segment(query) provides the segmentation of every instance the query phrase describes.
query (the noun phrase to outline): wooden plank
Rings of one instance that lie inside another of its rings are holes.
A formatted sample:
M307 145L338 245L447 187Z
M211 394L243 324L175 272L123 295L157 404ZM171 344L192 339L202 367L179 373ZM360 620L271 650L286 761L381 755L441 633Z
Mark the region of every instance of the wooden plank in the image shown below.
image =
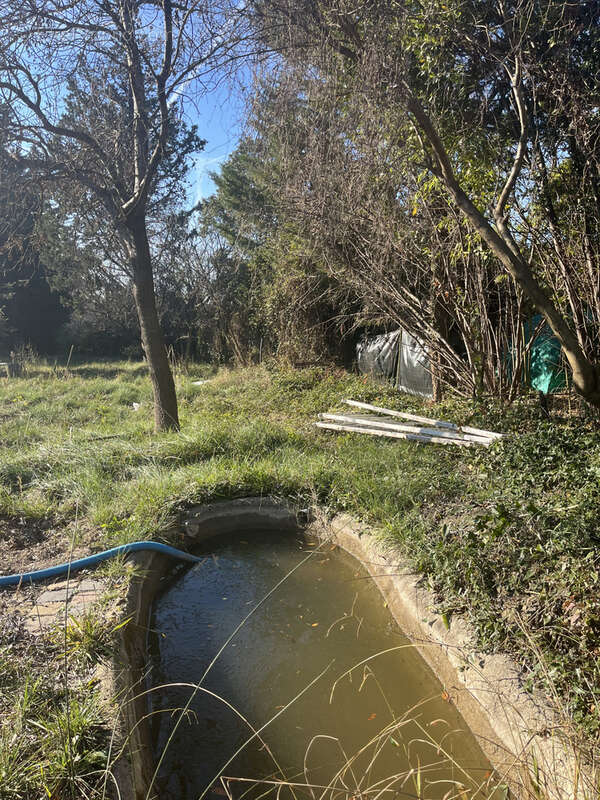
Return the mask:
M384 408L353 400L347 399L342 401L351 406L374 411L387 415L431 425L438 428L443 428L480 436L497 439L503 438L504 434L484 430L466 426L459 426L453 423L415 415Z
M315 422L316 426L323 429L350 432L392 438L403 439L425 443L450 444L467 447L472 447L475 443L462 439L454 438L454 439L435 436L428 436L385 429L378 429L346 424L339 424L331 422ZM488 446L490 443L484 443L483 446Z
M476 443L460 438L446 438L439 436L431 436L397 431L389 429L380 428L376 429L355 425L327 422L315 422L315 426L325 429L351 432L392 438L405 439L424 443L455 444L459 446L472 447ZM489 443L482 440L481 445L488 447Z
M465 429L457 427L452 429L448 428L429 427L425 425L414 424L410 426L410 421L393 422L385 420L381 417L373 417L371 418L380 422L386 425L400 425L401 427L415 427L417 432L429 435L433 435L455 437L463 437L476 443L486 442L490 444L494 440L492 436L481 433L466 433ZM365 420L372 415L365 415Z
M351 406L373 411L390 416L402 418L433 425L436 427L445 428L456 430L459 428L454 423L446 422L429 418L412 415L406 413L380 407L366 403L348 399L342 401Z
M411 425L406 422L387 420L380 416L368 415L346 414L334 414L327 413L319 415L323 418L364 425L391 429L420 434L421 435L431 435L442 436L446 438L465 438L478 442L491 440L487 437L473 436L464 436L460 431L452 429L429 427L421 425Z
M413 426L402 423L397 423L370 416L365 416L349 414L338 414L324 413L319 415L322 419L357 425L391 430L395 430L429 436L436 436L453 439L463 439L467 441L471 441L477 444L487 445L491 444L492 438L466 434L462 434L457 431L419 426Z

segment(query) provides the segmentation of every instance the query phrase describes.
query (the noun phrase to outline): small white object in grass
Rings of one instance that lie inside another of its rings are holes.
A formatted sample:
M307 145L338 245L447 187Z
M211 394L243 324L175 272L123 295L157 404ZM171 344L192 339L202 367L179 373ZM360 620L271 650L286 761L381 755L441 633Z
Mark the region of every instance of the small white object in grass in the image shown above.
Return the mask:
M136 411L140 409L141 405L140 403L134 402L133 401L132 406L133 410Z
M209 382L209 380L198 380L191 383L194 385L202 385Z

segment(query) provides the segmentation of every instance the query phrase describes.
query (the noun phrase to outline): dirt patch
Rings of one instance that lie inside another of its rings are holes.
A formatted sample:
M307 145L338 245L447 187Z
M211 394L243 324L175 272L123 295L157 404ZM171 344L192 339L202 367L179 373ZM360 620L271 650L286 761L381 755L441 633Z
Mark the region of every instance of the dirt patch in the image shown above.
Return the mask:
M89 547L81 541L71 552L72 532L68 527L61 526L51 519L31 519L20 516L0 516L0 575L32 571L49 567L67 560L79 558L89 554Z
M19 644L22 648L33 641L31 637L25 629L23 617L15 612L0 613L0 647L8 647Z

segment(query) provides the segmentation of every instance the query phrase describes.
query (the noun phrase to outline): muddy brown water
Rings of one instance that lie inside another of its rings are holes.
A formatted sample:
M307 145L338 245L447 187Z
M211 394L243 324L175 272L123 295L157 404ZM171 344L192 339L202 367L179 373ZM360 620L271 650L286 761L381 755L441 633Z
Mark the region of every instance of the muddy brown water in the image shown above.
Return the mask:
M376 586L356 560L339 550L288 534L264 533L218 541L203 562L172 580L155 602L151 627L151 686L172 685L152 692L152 721L156 760L165 752L156 785L161 800L186 800L230 794L241 797L319 798L415 798L488 797L491 791L490 767L476 741L432 672L397 626ZM213 658L242 620L288 574L287 578L248 619L227 645L197 689L174 684L198 684ZM253 731L260 729L260 735L246 743ZM176 728L182 708L189 707Z

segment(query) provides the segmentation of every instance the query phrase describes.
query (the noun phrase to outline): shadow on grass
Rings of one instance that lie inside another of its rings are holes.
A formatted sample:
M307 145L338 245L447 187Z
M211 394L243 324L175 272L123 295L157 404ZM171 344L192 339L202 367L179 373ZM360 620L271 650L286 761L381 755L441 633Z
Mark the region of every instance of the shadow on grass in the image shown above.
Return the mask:
M99 362L90 364L80 365L75 364L70 366L69 371L78 377L87 378L93 378L114 379L118 377L126 375L132 377L146 376L148 372L148 368L145 362L133 363L127 365L123 364L116 366L114 362L109 362L105 363Z

